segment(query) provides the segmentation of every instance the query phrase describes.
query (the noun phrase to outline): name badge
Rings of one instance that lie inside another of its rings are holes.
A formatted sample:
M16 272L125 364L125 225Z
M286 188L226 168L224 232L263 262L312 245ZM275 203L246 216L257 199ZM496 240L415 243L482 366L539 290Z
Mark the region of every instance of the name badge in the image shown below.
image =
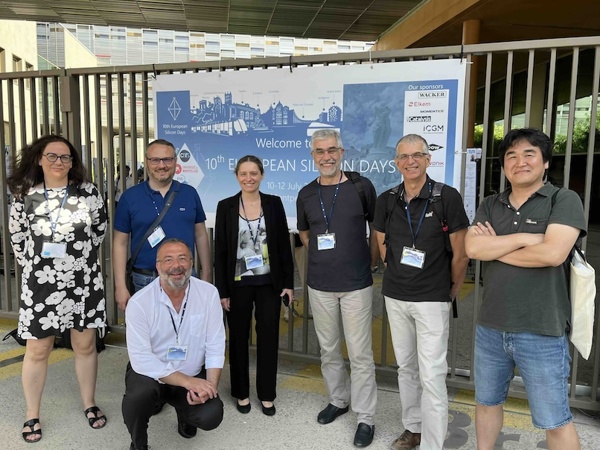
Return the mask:
M180 345L178 346L169 346L167 352L167 361L185 361L187 357L188 345Z
M62 258L66 257L66 243L43 242L43 244L41 256L44 258Z
M404 246L403 248L402 255L400 263L409 266L417 268L422 269L424 264L425 258L425 252L416 249L411 247Z
M245 258L246 268L248 269L252 269L256 268L263 267L264 264L262 254L257 254L259 255L246 256Z
M161 226L158 226L154 231L147 239L152 248L153 248L161 242L165 237L166 236Z
M317 244L318 250L325 250L334 249L336 245L335 233L325 233L317 235Z

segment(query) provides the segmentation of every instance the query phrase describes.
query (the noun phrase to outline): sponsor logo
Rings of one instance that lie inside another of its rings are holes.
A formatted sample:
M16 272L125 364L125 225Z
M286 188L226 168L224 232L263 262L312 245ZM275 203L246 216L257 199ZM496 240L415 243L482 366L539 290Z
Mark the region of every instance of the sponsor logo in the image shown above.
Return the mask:
M408 116L406 121L409 122L431 122L431 116Z
M435 133L443 133L444 131L445 126L443 125L436 124L432 124L430 125L426 125L422 128L424 132Z
M442 113L446 112L444 111L446 110L438 109L434 109L432 110L421 110L420 113L425 114Z
M187 150L181 150L179 153L179 158L182 162L186 162L190 160L191 156L191 153Z
M444 167L444 162L442 161L432 161L430 164L431 167Z
M447 94L447 92L443 91L428 91L424 92L420 92L418 93L418 97L423 99L432 98L446 98Z
M443 149L444 147L440 145L436 144L429 144L428 149L429 147L429 151L434 151Z
M427 107L431 106L431 102L430 102L411 101L408 104L409 107Z

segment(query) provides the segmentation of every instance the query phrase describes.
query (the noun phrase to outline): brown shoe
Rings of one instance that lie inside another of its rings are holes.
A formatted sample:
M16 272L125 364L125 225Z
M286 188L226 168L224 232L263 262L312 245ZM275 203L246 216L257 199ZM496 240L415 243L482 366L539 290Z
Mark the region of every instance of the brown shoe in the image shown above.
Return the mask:
M393 442L391 446L392 450L412 449L419 445L421 441L421 433L413 433L408 430L405 430L400 437Z

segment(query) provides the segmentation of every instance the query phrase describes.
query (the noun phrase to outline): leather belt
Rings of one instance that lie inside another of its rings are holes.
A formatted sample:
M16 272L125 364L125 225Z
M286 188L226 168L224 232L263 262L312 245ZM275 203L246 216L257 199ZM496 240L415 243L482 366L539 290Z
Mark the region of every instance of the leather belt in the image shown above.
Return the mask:
M144 269L133 268L133 272L143 275L152 276L156 276L157 274L156 272L152 270L148 270Z

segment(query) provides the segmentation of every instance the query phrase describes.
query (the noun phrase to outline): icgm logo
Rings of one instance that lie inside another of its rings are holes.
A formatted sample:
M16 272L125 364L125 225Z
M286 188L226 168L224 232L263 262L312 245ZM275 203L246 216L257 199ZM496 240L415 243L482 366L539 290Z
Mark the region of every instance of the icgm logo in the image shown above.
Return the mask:
M447 94L445 91L429 91L425 92L419 92L418 96L420 97L418 98L445 98Z
M431 122L432 119L431 116L408 116L407 118L407 122Z
M431 125L426 125L423 127L423 131L425 132L436 133L443 133L444 131L444 125L440 125L435 124Z
M179 157L182 162L187 162L190 160L191 156L191 155L190 151L186 150L181 150L179 154Z

